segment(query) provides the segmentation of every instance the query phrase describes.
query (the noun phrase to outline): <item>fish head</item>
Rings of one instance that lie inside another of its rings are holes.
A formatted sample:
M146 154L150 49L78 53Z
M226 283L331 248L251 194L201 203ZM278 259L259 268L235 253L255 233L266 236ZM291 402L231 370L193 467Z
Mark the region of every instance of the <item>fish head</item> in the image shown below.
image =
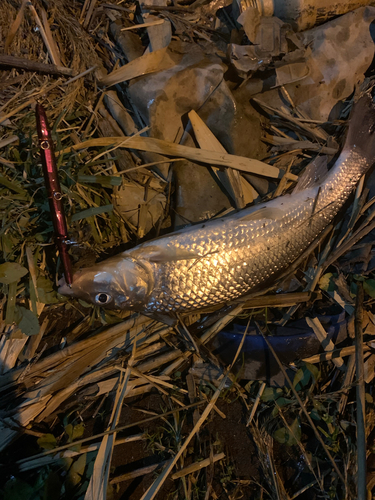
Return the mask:
M150 274L145 266L140 264L133 258L125 257L120 254L120 256L106 260L91 267L81 269L73 275L72 283L69 287L63 279L58 290L60 294L81 299L89 303L113 309L117 308L124 309L138 309L145 305L148 296L150 292L151 282Z

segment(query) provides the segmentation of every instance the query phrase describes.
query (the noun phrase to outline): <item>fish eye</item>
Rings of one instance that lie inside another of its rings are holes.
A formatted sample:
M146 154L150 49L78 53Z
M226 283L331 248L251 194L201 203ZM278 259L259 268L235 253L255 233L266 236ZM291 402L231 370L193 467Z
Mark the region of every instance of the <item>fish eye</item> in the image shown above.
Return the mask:
M111 296L108 294L104 293L100 293L95 296L95 302L101 305L103 305L109 303L111 299Z

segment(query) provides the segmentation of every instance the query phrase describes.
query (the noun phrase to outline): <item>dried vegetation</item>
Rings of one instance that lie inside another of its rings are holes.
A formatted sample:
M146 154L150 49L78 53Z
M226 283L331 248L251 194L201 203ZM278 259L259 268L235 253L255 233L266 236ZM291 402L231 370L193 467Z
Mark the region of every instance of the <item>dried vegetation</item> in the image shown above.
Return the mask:
M1 314L0 319L0 402L2 499L81 498L161 498L163 493L173 499L262 498L357 498L357 488L366 488L366 457L368 462L367 487L372 489L371 456L374 444L373 355L375 281L372 263L373 200L362 181L351 206L273 287L257 297L248 297L223 309L180 317L177 325L170 326L138 314L104 311L80 301L68 301L55 292L60 270L39 159L34 110L39 99L47 109L58 154L57 158L73 247L70 251L76 267L172 229L174 190L171 167L187 159L209 167L219 181L231 185L232 205L240 208L260 195L243 174L262 175L276 180L262 199L279 196L291 188L310 159L320 152L334 157L343 133L351 101L335 123L315 123L299 112L282 86L287 107L280 111L255 100L264 113L264 140L272 145L267 159L252 159L228 153L194 109L188 115L198 145L185 145L146 135L150 126L130 99L126 82L153 71L173 67L177 62L163 49L142 55L148 38L155 40L150 29L170 23L175 38L210 49L229 43L229 30L215 31L215 7L205 6L152 7L148 23L138 28L139 4L118 2L59 0L3 1L0 11L0 64L3 70L0 82L0 253ZM305 318L326 351L291 363L287 372L268 338L295 318ZM250 324L270 343L269 353L284 383L274 386L263 380L241 380L246 359L240 351ZM226 411L235 403L242 413L233 419L233 434L241 419L247 426L240 439L250 442L258 459L246 475L236 472L236 439L229 447L215 430L214 419L227 419ZM212 341L234 321L244 326L232 365L224 366L214 354ZM121 458L110 464L118 446L128 455L138 441L154 462L138 464L121 473ZM322 324L322 314L334 318L339 313L346 336L338 347L327 336L330 323ZM134 57L126 59L118 23L133 33L126 40ZM142 478L146 493L128 493L135 478ZM157 408L141 406L148 394L159 394ZM132 406L138 410L138 418L128 416ZM288 294L274 294L280 288Z

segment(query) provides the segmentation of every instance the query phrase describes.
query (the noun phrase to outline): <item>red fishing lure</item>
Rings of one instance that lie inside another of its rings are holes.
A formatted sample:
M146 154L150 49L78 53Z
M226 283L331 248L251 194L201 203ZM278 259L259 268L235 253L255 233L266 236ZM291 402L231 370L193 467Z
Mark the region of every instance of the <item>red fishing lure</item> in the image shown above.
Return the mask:
M66 283L70 286L72 283L72 268L68 250L69 239L62 199L62 195L56 164L54 147L45 111L42 105L36 104L36 111L37 130L39 139L41 156L43 171L54 229L56 237L56 241L63 267Z

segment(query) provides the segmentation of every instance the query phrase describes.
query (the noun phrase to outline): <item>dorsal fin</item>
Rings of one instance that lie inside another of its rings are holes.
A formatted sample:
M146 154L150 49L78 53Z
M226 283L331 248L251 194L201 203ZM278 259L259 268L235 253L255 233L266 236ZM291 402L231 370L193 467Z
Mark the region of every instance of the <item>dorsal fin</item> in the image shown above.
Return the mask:
M281 208L264 206L255 211L243 216L238 218L239 221L247 222L256 220L265 219L277 220L283 217L285 213Z
M293 192L293 194L300 192L308 188L314 187L320 185L322 181L328 172L327 167L327 156L323 155L322 156L318 156L311 162L307 166L303 173L300 177L296 186Z
M199 253L179 247L171 246L145 245L147 246L141 246L130 254L132 257L137 258L142 257L142 258L155 263L169 262L181 260L185 260L198 259L203 257Z

